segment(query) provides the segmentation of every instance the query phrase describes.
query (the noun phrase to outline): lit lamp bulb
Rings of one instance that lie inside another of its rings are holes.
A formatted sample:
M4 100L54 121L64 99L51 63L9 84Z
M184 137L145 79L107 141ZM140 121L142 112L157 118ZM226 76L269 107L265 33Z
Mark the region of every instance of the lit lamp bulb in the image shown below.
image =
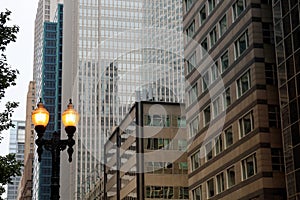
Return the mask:
M39 133L40 133L44 132L49 121L49 112L45 108L43 104L40 99L40 101L37 106L37 107L32 113L32 121L35 127L35 130Z
M68 134L72 132L74 133L76 130L76 126L79 120L79 115L75 109L74 108L72 104L72 100L70 98L70 101L68 105L68 108L63 112L62 117L62 121L65 127L65 129Z

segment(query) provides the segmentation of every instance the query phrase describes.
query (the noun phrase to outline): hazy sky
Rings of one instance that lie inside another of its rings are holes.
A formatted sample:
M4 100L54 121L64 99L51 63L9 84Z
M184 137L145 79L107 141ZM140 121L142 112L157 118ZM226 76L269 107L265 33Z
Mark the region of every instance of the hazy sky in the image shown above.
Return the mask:
M12 11L10 24L15 24L19 26L20 30L17 36L17 42L9 44L6 53L8 62L12 67L17 68L20 72L17 78L17 86L11 87L6 91L5 98L1 100L0 105L1 113L6 101L15 101L20 102L19 107L15 111L13 115L13 119L20 120L25 120L26 101L26 97L28 88L29 81L32 80L33 58L33 50L34 28L34 23L38 0L0 0L0 12L4 12L6 8L11 11ZM0 155L8 154L8 146L9 136L8 132L1 135L5 137L0 146Z

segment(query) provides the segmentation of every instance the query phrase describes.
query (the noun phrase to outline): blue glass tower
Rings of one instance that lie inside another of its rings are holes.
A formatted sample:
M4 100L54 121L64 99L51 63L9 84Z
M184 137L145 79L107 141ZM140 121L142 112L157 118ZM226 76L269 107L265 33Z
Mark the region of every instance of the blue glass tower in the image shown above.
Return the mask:
M55 130L59 132L61 121L61 91L62 59L62 39L63 17L63 4L58 4L56 16L53 22L44 22L43 43L42 63L41 90L40 98L42 98L45 106L49 112L50 116L49 122L44 136L45 139L51 139L53 131ZM51 193L50 189L52 168L52 158L50 151L44 150L42 156L42 160L38 166L36 170L37 175L34 179L36 182L34 190L36 194L35 194L33 199L37 199L42 200L50 199Z
M56 61L55 76L56 74L55 80L56 78L55 85L55 117L54 122L55 122L54 126L54 130L56 130L60 129L61 119L61 111L62 105L61 107L62 83L62 57L63 29L63 4L58 4L56 17L54 21L56 21Z

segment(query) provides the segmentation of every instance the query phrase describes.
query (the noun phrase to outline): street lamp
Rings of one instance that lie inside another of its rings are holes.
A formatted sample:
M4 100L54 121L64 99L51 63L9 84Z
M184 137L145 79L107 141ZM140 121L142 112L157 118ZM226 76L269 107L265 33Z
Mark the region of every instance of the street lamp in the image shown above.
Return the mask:
M43 136L49 121L49 113L44 106L40 98L40 102L37 104L37 108L32 112L32 121L35 127L35 131L37 132L38 137L35 141L36 145L38 146L37 150L38 156L38 161L41 162L41 155L43 152L43 146L47 150L51 152L52 156L52 166L51 189L51 200L56 200L60 198L59 193L59 178L60 156L60 151L64 151L68 145L68 150L67 150L69 157L69 162L73 161L72 160L72 155L74 151L72 147L75 143L73 137L76 130L76 125L79 120L79 115L73 107L71 99L66 110L62 113L62 121L65 127L66 132L69 139L60 140L60 135L56 130L52 134L52 139L46 140L48 139L43 139Z

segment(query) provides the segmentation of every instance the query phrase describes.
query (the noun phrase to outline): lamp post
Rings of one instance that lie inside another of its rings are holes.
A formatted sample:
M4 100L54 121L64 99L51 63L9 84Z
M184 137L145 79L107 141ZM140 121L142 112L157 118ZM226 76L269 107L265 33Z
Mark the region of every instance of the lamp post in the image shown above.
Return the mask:
M38 146L37 150L38 156L38 161L41 162L41 156L43 152L43 148L51 152L52 156L52 165L51 188L51 200L56 200L60 198L59 194L59 190L60 186L59 183L60 151L64 151L68 145L67 151L69 156L69 162L73 161L72 160L72 155L74 151L73 148L75 141L73 137L76 130L76 125L79 119L79 115L73 107L71 99L66 110L62 113L62 121L65 127L68 138L61 141L59 132L55 131L52 134L52 139L46 140L48 139L43 139L43 136L49 121L49 113L44 106L40 98L40 102L37 104L37 108L32 112L32 120L35 127L35 131L37 132L38 137L35 141L36 145Z

